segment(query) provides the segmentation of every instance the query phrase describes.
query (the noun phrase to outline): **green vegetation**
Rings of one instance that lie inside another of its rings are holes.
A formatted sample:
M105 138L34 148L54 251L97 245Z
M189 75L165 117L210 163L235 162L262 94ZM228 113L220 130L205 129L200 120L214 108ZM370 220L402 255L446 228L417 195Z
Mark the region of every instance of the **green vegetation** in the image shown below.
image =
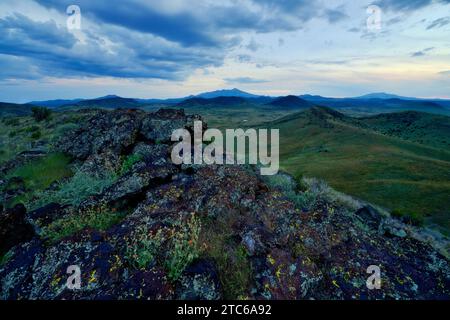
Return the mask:
M236 242L233 236L232 226L239 218L239 213L230 213L225 216L221 216L216 219L205 219L204 226L200 239L200 243L202 243L202 255L212 258L216 263L220 280L224 291L224 299L241 299L247 297L252 274L252 270L246 249L240 244Z
M13 159L18 153L29 150L38 142L41 149L49 151L57 140L69 130L72 130L78 127L77 123L81 121L87 114L79 114L71 112L65 113L53 113L52 116L45 121L36 122L34 118L30 116L18 117L11 117L3 118L0 127L0 163Z
M0 258L0 267L7 263L13 256L13 251L11 250L7 252L2 256Z
M193 260L197 258L199 254L198 241L201 228L200 222L194 215L186 222L180 222L176 224L175 228L171 230L173 234L162 263L167 271L170 281L177 281L185 269ZM152 232L148 230L147 226L141 226L135 229L132 236L127 239L126 244L126 258L132 267L139 269L146 269L152 262L156 263L157 256L162 254L161 250L161 246L168 240L163 233L161 228L156 232Z
M425 222L425 218L422 214L415 212L406 211L399 209L394 209L391 213L392 216L398 218L402 218L403 221L412 225L417 226L423 226Z
M123 175L128 172L132 169L133 165L141 161L143 158L141 154L132 154L128 156L123 160L122 165L119 171L120 171L120 175Z
M98 207L90 208L86 212L82 212L59 219L55 221L43 229L42 236L51 242L55 242L61 239L72 235L86 228L92 228L99 231L105 230L118 223L124 218L125 214L123 213L117 212L103 205Z
M50 203L69 204L77 207L82 201L88 197L102 192L116 181L117 177L111 173L106 173L100 177L78 170L70 180L60 183L56 190L48 190L40 192L37 196L35 201L32 203L32 207L37 208Z
M314 205L317 198L317 194L312 193L303 183L302 179L294 180L290 176L283 174L278 174L271 176L265 176L265 181L270 187L275 188L281 190L286 197L295 204L296 208L303 210L307 210L311 209Z
M32 107L31 109L33 118L37 121L39 122L45 120L46 120L50 117L51 113L52 112L48 109L44 107Z
M125 257L135 269L145 269L149 264L155 260L158 250L162 244L164 239L160 228L156 234L151 234L145 226L139 226L133 233L132 237L127 240L127 245Z
M40 131L36 131L32 133L30 137L34 140L39 140L37 139L41 138L42 134Z
M71 175L72 173L68 166L71 160L69 157L61 153L54 153L46 156L41 159L36 160L19 167L7 175L10 177L19 177L23 179L26 188L30 190L43 190L49 187L51 183Z
M165 264L165 266L168 271L168 275L171 280L174 281L178 279L184 270L194 259L198 257L199 252L198 247L198 240L201 228L200 221L193 215L191 219L185 224L180 225L181 230L177 232L172 240L172 246Z
M7 175L7 179L12 180L19 180L23 182L23 185L27 193L13 199L13 202L5 204L8 206L13 206L18 203L26 203L31 200L34 195L46 189L54 182L72 175L72 172L68 166L71 160L70 158L63 154L59 153L53 153L42 158L28 163L15 169Z

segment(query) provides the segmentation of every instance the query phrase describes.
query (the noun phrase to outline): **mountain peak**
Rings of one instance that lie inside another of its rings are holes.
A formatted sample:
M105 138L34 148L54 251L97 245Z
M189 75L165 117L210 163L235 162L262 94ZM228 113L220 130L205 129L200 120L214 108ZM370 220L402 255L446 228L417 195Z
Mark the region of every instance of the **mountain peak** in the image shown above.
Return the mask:
M298 108L308 108L312 106L312 104L305 100L293 95L287 95L289 96L280 97L268 103L267 105L279 107Z
M374 92L376 93L371 93L364 95L356 97L354 98L357 99L380 99L384 100L391 99L413 100L415 100L417 98L399 96L399 95L387 93L385 92Z
M110 94L108 95L107 95L100 97L92 99L93 100L99 100L110 99L123 98L117 95L111 94Z
M255 98L260 97L259 95L255 95L241 90L237 88L232 88L234 89L225 89L208 92L203 93L196 95L196 97L205 98L207 99L221 97L228 97L232 96L244 98Z

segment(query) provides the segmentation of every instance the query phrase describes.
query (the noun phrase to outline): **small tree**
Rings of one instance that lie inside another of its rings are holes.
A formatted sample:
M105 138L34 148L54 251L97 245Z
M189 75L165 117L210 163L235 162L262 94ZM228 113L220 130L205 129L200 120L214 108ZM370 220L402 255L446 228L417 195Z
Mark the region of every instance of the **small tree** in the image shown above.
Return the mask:
M35 120L39 122L44 120L48 119L51 114L51 110L47 109L49 108L41 107L32 107L31 112L32 110L32 115Z

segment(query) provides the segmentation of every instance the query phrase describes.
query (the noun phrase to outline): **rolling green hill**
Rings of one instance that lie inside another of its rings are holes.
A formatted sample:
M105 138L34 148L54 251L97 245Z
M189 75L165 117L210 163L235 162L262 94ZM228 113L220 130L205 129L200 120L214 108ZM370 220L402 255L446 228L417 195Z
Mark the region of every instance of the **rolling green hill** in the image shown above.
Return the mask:
M382 114L370 117L360 118L361 125L390 136L395 136L407 140L420 143L429 146L450 150L450 117L420 112L410 111L405 112Z
M31 111L32 105L24 104L6 103L0 102L0 117L21 116L23 116L31 114Z
M450 232L450 150L444 146L448 143L450 117L433 117L424 113L400 113L360 119L349 117L327 108L317 107L303 112L292 114L270 123L270 127L280 129L280 152L281 168L299 178L303 176L317 177L325 180L336 189L389 209L398 211L403 214L423 217L427 225L434 225L446 234ZM427 128L420 126L429 122L439 123L426 135ZM436 142L430 143L434 136ZM398 127L400 131L393 130Z

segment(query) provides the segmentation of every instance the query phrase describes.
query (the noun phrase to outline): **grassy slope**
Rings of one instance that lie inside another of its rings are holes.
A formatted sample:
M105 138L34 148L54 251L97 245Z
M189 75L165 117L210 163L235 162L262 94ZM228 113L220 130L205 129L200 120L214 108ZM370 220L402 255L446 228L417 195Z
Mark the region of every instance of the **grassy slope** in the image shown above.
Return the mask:
M420 143L429 146L450 150L450 117L419 112L410 111L396 113L384 114L369 117L361 118L359 122L368 127L385 134L398 137L407 140Z
M429 223L437 224L449 231L450 227L449 211L450 197L450 151L431 147L385 135L349 124L346 118L341 120L322 112L307 112L290 116L273 123L272 127L280 129L281 161L281 168L300 178L302 175L323 178L332 186L339 190L387 208L416 212L426 215L432 215L427 219Z

